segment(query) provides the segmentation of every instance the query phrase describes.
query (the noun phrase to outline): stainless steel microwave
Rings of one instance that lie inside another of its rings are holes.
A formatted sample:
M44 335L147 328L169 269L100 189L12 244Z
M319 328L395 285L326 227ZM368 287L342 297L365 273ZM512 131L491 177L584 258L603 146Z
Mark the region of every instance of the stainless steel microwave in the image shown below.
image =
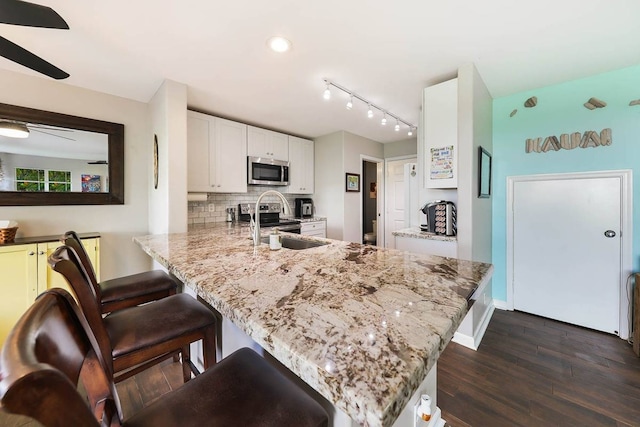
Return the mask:
M248 176L248 184L257 185L285 186L289 185L289 161L281 161L269 158L257 157L248 156L248 166L247 170Z

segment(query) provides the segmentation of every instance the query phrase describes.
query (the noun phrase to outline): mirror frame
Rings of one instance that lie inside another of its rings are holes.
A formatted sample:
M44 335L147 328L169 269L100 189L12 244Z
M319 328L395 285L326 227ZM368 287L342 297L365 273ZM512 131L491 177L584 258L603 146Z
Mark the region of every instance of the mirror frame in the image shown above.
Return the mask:
M124 125L120 124L75 116L0 103L0 119L4 119L76 129L85 131L102 133L108 135L108 157L109 193L95 193L71 192L66 193L52 192L36 192L0 191L0 206L27 206L50 205L91 205L124 204Z

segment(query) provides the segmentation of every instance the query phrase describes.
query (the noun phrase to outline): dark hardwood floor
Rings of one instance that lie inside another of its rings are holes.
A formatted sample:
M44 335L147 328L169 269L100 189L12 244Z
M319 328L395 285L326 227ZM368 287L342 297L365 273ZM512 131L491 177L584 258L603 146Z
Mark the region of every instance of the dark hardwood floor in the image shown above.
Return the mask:
M626 342L614 336L523 313L496 310L478 351L473 351L454 343L448 345L438 362L438 404L450 427L551 426L640 426L640 360Z
M448 427L555 426L588 427L595 426L640 427L640 361L626 342L613 336L522 313L496 310L478 352L473 351L451 342L440 358L438 364L438 402ZM167 361L117 385L125 418L152 402L160 396L182 384L180 364ZM0 412L0 426L24 426L26 420L3 416Z

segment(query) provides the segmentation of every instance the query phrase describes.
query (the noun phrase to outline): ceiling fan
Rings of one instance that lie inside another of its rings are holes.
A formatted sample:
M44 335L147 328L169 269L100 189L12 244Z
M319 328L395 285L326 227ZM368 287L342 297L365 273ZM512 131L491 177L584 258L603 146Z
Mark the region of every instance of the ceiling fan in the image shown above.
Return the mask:
M0 136L4 136L14 138L27 138L31 131L37 132L64 139L75 141L75 139L55 133L53 132L72 132L72 130L63 128L23 122L0 119Z
M61 16L50 7L40 5L19 0L0 0L0 23L23 26L58 29L69 29L68 25ZM27 50L3 37L0 36L0 55L10 60L55 79L64 79L70 76L69 74L43 59Z

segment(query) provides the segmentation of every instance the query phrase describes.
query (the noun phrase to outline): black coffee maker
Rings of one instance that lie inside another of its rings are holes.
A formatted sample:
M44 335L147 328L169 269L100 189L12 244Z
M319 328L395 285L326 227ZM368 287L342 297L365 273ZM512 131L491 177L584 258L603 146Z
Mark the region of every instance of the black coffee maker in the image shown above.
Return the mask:
M295 218L307 218L313 216L313 202L311 198L295 198Z

